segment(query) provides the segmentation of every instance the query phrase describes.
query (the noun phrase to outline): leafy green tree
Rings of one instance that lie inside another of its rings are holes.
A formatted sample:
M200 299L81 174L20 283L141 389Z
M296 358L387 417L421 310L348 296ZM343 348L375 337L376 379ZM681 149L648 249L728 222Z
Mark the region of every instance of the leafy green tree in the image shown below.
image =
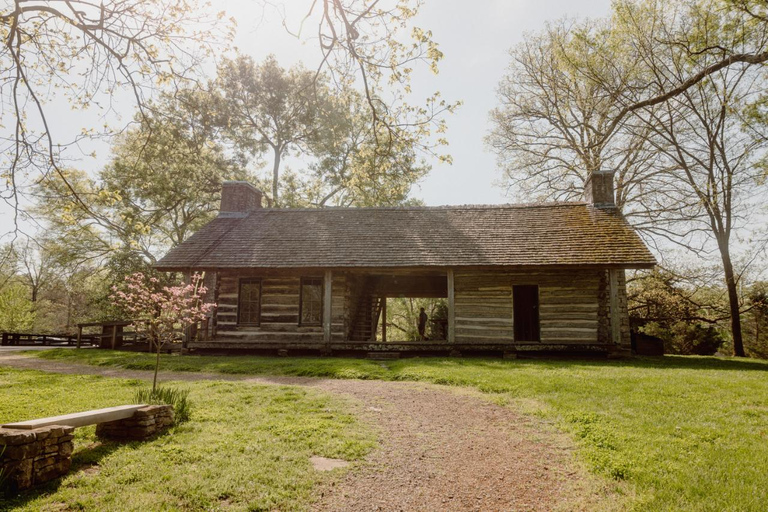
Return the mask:
M137 117L138 125L116 139L111 162L94 179L78 170L63 170L71 186L63 187L58 179L43 180L39 188L37 212L50 224L49 232L55 232L59 249L73 258L101 261L112 256L116 250L130 250L140 255L148 263L153 263L170 248L180 243L217 214L222 180L248 179L249 175L240 161L228 155L212 125L212 112L204 97L192 90L181 90L174 96L163 96L153 107L152 114ZM79 197L87 198L88 207L84 208L68 191L70 187L76 190Z
M723 290L709 290L704 286L690 286L691 276L682 276L663 269L656 269L650 272L641 274L630 280L628 288L628 305L632 328L643 333L663 339L666 353L685 354L712 355L724 344L725 340L722 334L725 330L721 323L729 318L727 301L723 301Z
M648 131L648 140L659 155L659 176L653 186L648 215L653 224L649 231L699 255L718 254L728 297L734 356L745 356L741 322L741 309L738 277L746 269L736 267L736 232L748 235L756 210L767 192L757 164L766 146L744 127L744 112L751 100L764 86L764 75L748 64L734 64L710 73L708 77L667 100L664 105L653 109L637 109L628 121ZM682 82L699 68L706 55L698 57L690 54L689 47L707 40L729 48L737 48L747 43L738 28L739 16L724 16L716 11L720 2L711 0L690 6L682 14L667 6L660 7L650 2L619 9L618 15L625 19L633 40L649 42L645 60L651 86L663 90ZM663 39L680 37L689 44L654 44L659 33Z
M387 308L387 317L388 341L421 341L418 330L418 320L422 306L429 318L426 333L427 338L432 340L445 339L447 335L443 327L447 324L447 307L445 299L422 298L406 298L400 297L388 299Z
M337 206L390 206L407 204L412 187L428 173L431 168L420 153L420 140L412 138L414 133L402 133L395 137L390 147L383 150L377 146L377 140L363 108L364 98L357 91L349 90L344 94L329 98L329 107L320 119L320 130L318 138L312 146L312 160L304 172L293 172L286 177L283 187L289 196L297 199L304 206L314 207Z
M290 153L309 153L311 145L319 138L321 114L327 94L323 86L316 83L314 73L299 65L287 70L280 66L274 56L270 56L262 63L256 64L251 57L241 55L233 60L225 60L220 67L216 85L221 92L226 115L226 127L228 134L238 147L257 156L269 150L272 154L272 200L275 205L279 205L279 190L281 162Z
M249 175L240 161L228 155L212 123L215 112L204 93L187 89L178 92L173 96L163 96L150 115L138 117L139 125L128 131L117 140L112 150L112 161L100 174L101 185L117 199L109 210L115 217L114 223L125 227L124 242L137 243L145 257L154 262L157 255L179 244L214 217L218 211L222 181L248 179Z
M173 90L199 77L200 64L222 50L218 43L229 41L234 34L234 21L228 22L224 12L214 12L209 3L201 4L193 0L107 0L103 2L42 0L38 2L14 2L0 10L3 43L0 47L0 76L8 86L2 90L2 102L9 106L0 117L0 125L5 127L1 178L8 184L8 193L2 197L16 210L10 229L19 230L18 220L27 214L24 197L40 180L60 182L52 186L68 196L92 217L99 216L99 205L91 205L92 196L83 195L61 159L64 149L74 150L81 141L120 132L123 126L88 129L69 138L56 137L49 129L52 103L77 109L100 108L109 116L115 93L123 89L131 93L142 116L152 110L149 100L159 89ZM399 132L423 132L426 126L433 126L438 132L446 127L439 115L448 109L436 94L422 107L409 106L406 96L410 91L410 80L417 63L424 63L435 73L443 55L430 32L412 24L421 5L421 0L345 1L338 0L306 1L307 13L301 20L292 20L301 39L303 26L315 24L309 34L320 51L317 72L328 72L343 89L360 81L366 100L366 111L377 138L383 132L378 148L388 146ZM380 101L384 91L390 99Z
M28 331L33 327L35 320L35 314L33 310L33 304L29 298L29 291L22 283L14 282L0 290L0 331L5 332L24 332Z
M412 187L430 171L424 157L446 143L444 139L430 142L429 123L416 128L394 126L374 128L367 113L365 96L349 87L333 90L325 75L318 75L299 66L286 70L271 56L258 65L249 57L240 56L235 60L223 62L216 82L224 115L220 116L227 135L236 149L256 157L269 153L272 161L271 179L267 183L272 192L273 204L280 206L364 206L401 204L406 201ZM287 155L299 156L308 168L302 170L282 169Z
M768 358L768 283L764 282L756 282L750 288L747 293L747 310L744 315L745 323L745 346L748 353L753 356L764 358Z

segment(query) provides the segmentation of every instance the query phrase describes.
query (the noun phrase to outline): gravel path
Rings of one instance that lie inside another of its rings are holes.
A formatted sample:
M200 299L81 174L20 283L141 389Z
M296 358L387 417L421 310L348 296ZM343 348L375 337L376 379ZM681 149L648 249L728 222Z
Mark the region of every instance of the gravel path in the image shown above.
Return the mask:
M319 379L295 377L254 377L184 372L161 372L161 380L239 380L269 384L305 385L348 398L360 418L377 428L381 445L357 468L318 490L318 501L312 506L315 511L459 511L587 510L603 500L572 461L572 446L569 440L536 420L518 414L511 408L491 404L472 391L415 383ZM13 353L0 354L0 365L61 373L102 375L108 377L151 379L151 372L98 367L37 359Z

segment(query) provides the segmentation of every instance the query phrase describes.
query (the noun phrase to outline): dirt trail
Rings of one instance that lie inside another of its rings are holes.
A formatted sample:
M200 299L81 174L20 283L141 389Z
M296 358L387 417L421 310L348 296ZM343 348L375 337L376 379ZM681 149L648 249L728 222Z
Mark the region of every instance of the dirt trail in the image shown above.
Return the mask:
M359 467L343 476L341 480L318 489L318 499L312 508L317 511L474 511L571 510L591 508L600 498L594 494L594 487L585 483L583 473L574 469L571 444L566 438L534 420L518 414L511 408L491 404L471 392L425 384L375 381L337 380L291 377L255 377L185 372L162 372L161 380L239 380L269 384L284 384L308 386L348 398L360 418L377 428L381 444ZM16 353L0 354L0 365L60 373L101 375L106 377L150 379L152 372L98 367L32 358Z

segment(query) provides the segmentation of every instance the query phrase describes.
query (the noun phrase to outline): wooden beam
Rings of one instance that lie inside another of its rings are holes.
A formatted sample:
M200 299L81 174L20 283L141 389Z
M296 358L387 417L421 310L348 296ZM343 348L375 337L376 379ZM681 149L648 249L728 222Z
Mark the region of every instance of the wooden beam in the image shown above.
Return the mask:
M455 281L453 268L447 271L447 284L448 306L448 343L455 343L455 330L456 326L455 303Z
M618 345L621 344L621 332L619 304L618 275L618 270L614 269L609 269L609 286L610 308L610 321L612 337L612 342Z
M326 270L324 276L324 289L323 312L323 334L325 343L330 344L331 340L332 316L332 270Z
M387 326L386 322L387 314L387 301L386 297L382 297L382 325L382 342L387 342Z

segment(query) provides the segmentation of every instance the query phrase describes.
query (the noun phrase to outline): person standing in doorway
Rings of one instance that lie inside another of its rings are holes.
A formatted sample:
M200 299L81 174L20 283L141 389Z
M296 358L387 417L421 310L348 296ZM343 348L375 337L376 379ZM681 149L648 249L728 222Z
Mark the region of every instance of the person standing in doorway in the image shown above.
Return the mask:
M428 320L428 316L425 311L425 308L420 308L420 313L418 319L418 331L421 342L426 339L425 335L426 325Z

